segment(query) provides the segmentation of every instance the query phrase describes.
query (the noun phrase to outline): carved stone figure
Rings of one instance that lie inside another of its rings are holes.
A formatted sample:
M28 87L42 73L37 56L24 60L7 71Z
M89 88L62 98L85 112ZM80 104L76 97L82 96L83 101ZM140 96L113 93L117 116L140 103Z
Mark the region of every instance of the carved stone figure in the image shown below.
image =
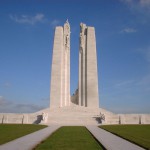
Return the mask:
M70 40L69 35L66 35L66 40L65 44L66 48L70 48Z
M44 112L42 114L42 120L46 123L48 118L48 114Z
M67 34L68 33L69 36L70 34L70 25L68 21L68 20L67 18L65 25L64 23L64 27Z
M80 23L80 52L82 53L84 48L85 42L85 34L86 24Z
M68 18L66 22L64 25L64 45L67 50L69 50L70 46L70 25L68 21Z

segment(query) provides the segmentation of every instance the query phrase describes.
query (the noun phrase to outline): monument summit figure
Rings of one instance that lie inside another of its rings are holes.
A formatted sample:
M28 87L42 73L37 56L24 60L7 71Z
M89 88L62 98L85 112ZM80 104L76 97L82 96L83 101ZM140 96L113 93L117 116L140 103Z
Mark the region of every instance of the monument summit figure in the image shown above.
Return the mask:
M50 106L51 108L58 107L71 106L73 102L77 105L86 107L97 108L99 107L99 102L98 81L97 61L96 44L95 31L94 27L89 27L82 23L80 25L80 31L79 62L79 78L78 89L77 89L75 94L71 98L70 93L70 25L68 21L68 19L62 28L62 26L57 26L55 29L54 41L53 50L52 62L51 75L50 97Z

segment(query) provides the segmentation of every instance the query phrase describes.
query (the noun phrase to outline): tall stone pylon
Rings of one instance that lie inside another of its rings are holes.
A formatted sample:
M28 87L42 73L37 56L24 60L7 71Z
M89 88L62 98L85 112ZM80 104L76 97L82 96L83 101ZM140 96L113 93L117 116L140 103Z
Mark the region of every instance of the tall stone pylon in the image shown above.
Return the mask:
M56 107L70 106L70 25L68 21L68 19L62 28L62 26L57 26L55 29L54 41L53 48L52 64L51 73L51 78L50 95L50 106L51 108Z
M98 108L99 106L99 99L98 84L98 80L97 61L96 42L95 34L95 30L94 27L87 27L85 24L81 23L80 26L80 40L79 59L79 78L78 97L78 105L87 107L91 107Z

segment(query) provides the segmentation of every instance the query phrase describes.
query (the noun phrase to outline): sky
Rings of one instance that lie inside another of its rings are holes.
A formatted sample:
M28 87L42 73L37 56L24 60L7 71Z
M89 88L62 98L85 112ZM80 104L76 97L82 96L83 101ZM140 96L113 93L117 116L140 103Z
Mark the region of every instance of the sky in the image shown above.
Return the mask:
M54 30L56 26L62 26L68 18L71 28L71 94L73 94L77 87L78 83L78 64L79 42L79 24L82 22L89 26L94 26L96 33L97 59L98 59L99 99L100 107L104 108L115 113L150 113L150 0L1 0L0 3L0 112L8 112L17 113L34 112L49 107L50 83Z

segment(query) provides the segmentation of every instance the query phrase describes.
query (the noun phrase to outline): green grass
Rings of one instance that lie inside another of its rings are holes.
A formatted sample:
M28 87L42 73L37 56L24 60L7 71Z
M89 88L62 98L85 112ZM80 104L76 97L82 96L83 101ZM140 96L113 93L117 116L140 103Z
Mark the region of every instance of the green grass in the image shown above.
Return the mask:
M35 150L102 150L102 148L97 141L96 141L85 127L70 126L68 127L62 127L60 128L50 136L44 141L35 148Z
M150 150L150 125L104 125L99 127L102 128L121 137L130 141L149 150Z
M0 145L8 142L15 139L25 135L36 131L46 127L45 125L33 125L17 124L0 124Z

